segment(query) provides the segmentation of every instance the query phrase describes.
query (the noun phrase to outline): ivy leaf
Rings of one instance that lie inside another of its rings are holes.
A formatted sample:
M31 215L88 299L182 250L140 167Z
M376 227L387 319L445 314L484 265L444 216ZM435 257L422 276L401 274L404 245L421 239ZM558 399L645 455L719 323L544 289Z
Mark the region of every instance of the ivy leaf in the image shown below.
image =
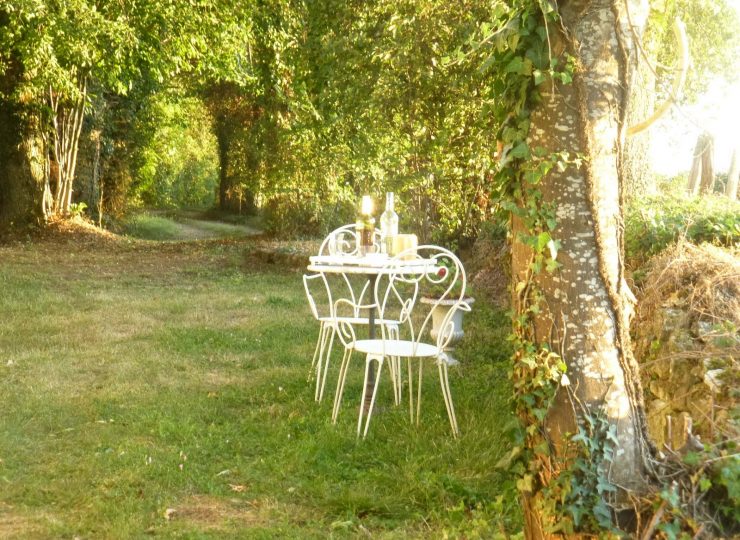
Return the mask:
M499 469L508 469L516 458L521 454L522 450L522 446L514 446L510 452L503 457L495 464L494 468Z
M581 519L585 511L585 509L580 506L576 505L571 505L567 508L573 517L573 520L576 527L580 527Z
M700 479L699 483L699 487L702 492L706 492L712 485L712 483L710 479L703 475Z
M617 492L616 487L611 484L604 479L599 478L597 485L597 490L600 495L607 492Z
M518 490L522 492L531 492L533 487L533 476L530 474L526 474L521 478L517 480L516 485Z
M507 73L523 73L525 63L523 58L519 56L515 56L506 66L504 70Z
M529 159L530 155L530 151L528 145L523 141L518 144L510 151L510 155L515 158L522 159Z
M496 55L492 54L484 61L478 69L478 73L484 74L488 71L495 62L497 59Z
M543 252L544 248L549 246L552 241L552 239L549 232L544 232L540 233L537 237L535 248L536 252Z
M537 69L536 68L533 72L535 86L537 86L544 82L546 78L544 74L541 70Z
M548 259L546 262L546 266L545 268L547 272L551 274L553 273L562 266L561 264L554 259Z

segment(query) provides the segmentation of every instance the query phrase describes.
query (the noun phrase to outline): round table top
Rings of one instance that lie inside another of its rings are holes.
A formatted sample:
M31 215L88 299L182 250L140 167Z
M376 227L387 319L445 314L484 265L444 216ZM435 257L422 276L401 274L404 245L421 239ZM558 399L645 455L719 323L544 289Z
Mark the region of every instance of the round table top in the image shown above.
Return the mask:
M379 274L396 273L400 270L405 273L418 275L436 271L436 261L432 259L425 259L397 260L392 267L388 265L392 258L385 254L371 254L364 256L331 255L310 256L307 270L315 272L353 274Z

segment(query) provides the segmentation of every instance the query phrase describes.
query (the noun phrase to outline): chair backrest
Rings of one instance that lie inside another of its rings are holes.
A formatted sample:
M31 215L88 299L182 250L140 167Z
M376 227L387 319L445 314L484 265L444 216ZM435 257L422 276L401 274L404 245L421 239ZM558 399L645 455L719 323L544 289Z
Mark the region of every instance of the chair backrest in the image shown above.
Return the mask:
M318 273L309 275L304 274L303 277L304 288L313 317L318 320L322 316L331 316L331 307L324 313L319 312L319 307L312 292L311 282L320 281L324 284L323 290L329 294L325 304L329 306L333 305L330 290L327 283L324 274ZM322 307L324 304L322 301Z
M346 274L338 274L331 278L324 276L324 282L329 300L329 307L333 315L334 311L334 300L345 298L355 305L359 305L372 301L369 297L372 293L367 279ZM358 235L355 224L349 224L337 228L326 236L319 249L319 255L358 256ZM376 229L373 236L373 241L376 251L379 251L381 239L380 231ZM359 308L355 308L352 314L344 313L339 315L358 317L360 313Z
M355 224L349 224L340 227L328 234L322 242L319 251L319 255L337 255L358 256L358 235ZM380 251L381 234L378 228L376 228L373 237L373 242L376 252Z
M378 317L385 319L394 319L400 321L401 338L417 343L427 343L435 345L441 351L448 345L453 336L454 326L452 318L457 310L469 311L470 307L465 301L467 280L464 268L458 257L448 250L439 246L425 245L404 251L389 261L376 281L374 295L378 308ZM435 334L431 336L435 317L440 324ZM384 341L389 337L385 328L381 328Z
M343 317L361 317L361 309L367 309L367 304L372 301L369 283L362 275L359 282L344 274L340 274L332 276L320 272L315 274L303 275L304 288L311 312L315 319L338 316ZM339 299L347 299L350 310L341 310L335 313L335 302Z

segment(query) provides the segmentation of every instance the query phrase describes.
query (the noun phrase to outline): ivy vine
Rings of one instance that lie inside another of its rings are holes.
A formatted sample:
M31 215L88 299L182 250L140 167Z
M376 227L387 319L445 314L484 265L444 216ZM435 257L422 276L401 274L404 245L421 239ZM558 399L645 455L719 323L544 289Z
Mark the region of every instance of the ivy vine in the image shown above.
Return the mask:
M496 72L489 90L494 93L496 105L494 109L500 128L497 134L499 167L496 175L503 207L518 224L516 237L511 240L530 247L528 264L524 277L515 277L513 292L512 332L509 337L514 349L510 374L514 389L513 404L520 423L512 450L497 465L517 475L517 489L544 519L547 533L571 533L575 531L616 531L605 495L614 489L605 476L617 441L613 430L604 414L590 412L584 407L578 417L578 431L569 437L567 450L557 452L544 427L545 421L559 387L563 385L575 401L575 397L569 390L565 363L559 352L535 340L534 323L543 308L544 297L534 278L543 272L555 273L559 270L556 208L545 201L539 184L553 169L564 170L569 166L580 167L584 158L564 151L552 152L529 146L530 114L540 101L540 89L543 85L573 82L575 59L567 54L556 57L551 52L550 33L559 22L558 14L549 3L541 0L518 0L504 17L500 12L498 25L483 28L471 51L481 63L480 69Z

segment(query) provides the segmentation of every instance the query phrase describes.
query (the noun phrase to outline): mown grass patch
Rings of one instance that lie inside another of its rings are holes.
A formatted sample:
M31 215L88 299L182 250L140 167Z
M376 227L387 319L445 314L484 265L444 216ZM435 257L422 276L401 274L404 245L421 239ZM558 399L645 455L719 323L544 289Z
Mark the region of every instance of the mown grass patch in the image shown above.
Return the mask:
M123 224L124 233L131 238L158 241L198 240L218 238L236 238L243 237L258 233L257 229L245 225L191 218L187 213L181 215L175 212L152 213L140 212L131 215Z
M393 408L388 381L384 379L369 439L359 442L354 435L361 388L361 358L355 359L338 425L330 425L331 397L338 360L335 354L326 401L315 404L312 385L306 379L318 328L305 303L299 274L272 268L243 272L239 267L244 246L212 244L183 253L150 245L104 252L59 246L59 252L31 245L0 248L0 311L4 318L0 334L0 536L33 537L222 537L309 538L372 536L390 538L493 535L502 521L515 528L519 519L516 499L505 474L493 467L509 446L506 436L509 391L501 337L508 331L501 314L478 302L468 321L468 335L457 355L462 362L450 375L462 436L452 440L434 370L426 376L421 427L410 426L404 407Z
M132 216L124 223L124 233L128 236L135 238L147 240L172 240L181 238L182 234L182 228L178 223L168 217L152 215L144 213L140 213Z

